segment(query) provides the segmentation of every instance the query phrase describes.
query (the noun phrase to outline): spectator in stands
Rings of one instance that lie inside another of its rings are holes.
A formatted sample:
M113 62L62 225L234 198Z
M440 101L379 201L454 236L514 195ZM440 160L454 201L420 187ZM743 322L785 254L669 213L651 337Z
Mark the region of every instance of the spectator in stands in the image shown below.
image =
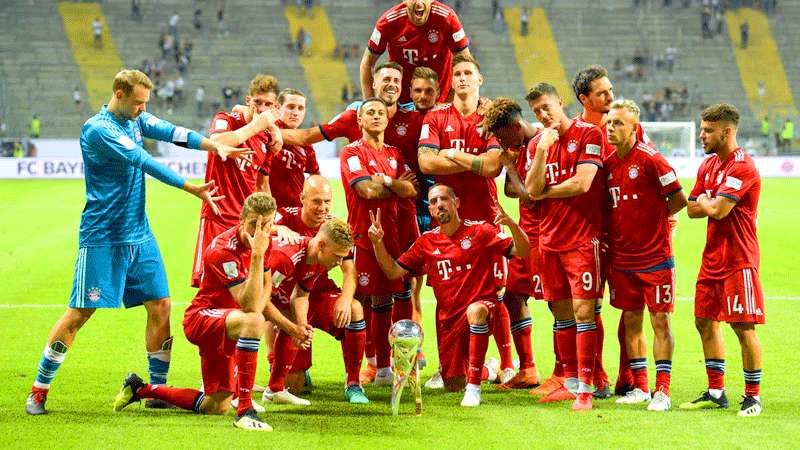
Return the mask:
M82 98L80 88L79 86L76 86L73 91L73 101L75 105L76 109L77 112L81 112L82 108Z
M497 34L502 33L505 27L505 23L501 9L499 7L494 10L493 31Z
M222 94L225 107L226 111L232 109L234 103L234 99L235 93L232 87L228 86L222 87Z
M7 133L7 125L5 121L0 116L0 137L5 137Z
M178 31L177 27L180 17L177 11L174 11L170 18L168 22L169 26L169 31L172 35L177 37L178 35Z
M740 45L741 49L747 49L748 45L749 37L749 25L747 21L744 21L740 26Z
M790 118L786 118L781 134L781 148L785 151L790 151L792 146L792 142L794 138L794 126L793 122Z
M498 13L499 11L500 13L500 7L499 0L492 0L492 18L497 17Z
M713 37L711 30L711 8L707 6L702 9L701 15L702 37L705 39Z
M676 57L678 52L677 48L670 46L665 49L665 53L666 67L669 73L673 73L674 66Z
M168 80L161 89L158 96L165 101L167 109L167 114L172 114L173 110L175 91L175 82L172 80Z
M463 4L462 0L455 0L453 9L454 9L455 12L460 15L463 8Z
M225 25L224 20L225 4L225 0L218 0L217 18L218 24L217 22L218 36L227 36L229 33Z
M721 35L723 33L724 29L724 16L721 8L717 8L715 12L716 29L716 33L717 35Z
M185 86L185 81L181 74L178 74L174 82L175 86L175 97L176 103L180 104L183 99L184 90Z
M102 24L99 17L95 17L92 23L93 34L94 42L94 46L97 48L102 48Z
M144 59L139 69L149 77L151 77L152 76L153 68L151 63L149 59Z
M195 9L193 17L193 25L195 30L201 30L202 28L202 23L201 19L202 15L202 10L199 6Z
M345 106L350 103L350 90L349 83L345 82L343 85L342 89L341 98L342 104L343 102Z
M200 117L204 116L205 109L204 105L205 95L204 85L200 85L196 90L195 94L196 110L196 116Z
M142 21L141 6L141 0L132 0L131 3L131 15L132 19L138 21Z
M523 7L521 14L521 36L527 36L528 34L528 26L529 20L528 9L527 7Z
M41 134L41 121L36 113L34 113L30 122L29 129L29 134L31 138L39 138Z
M770 124L769 119L767 115L766 115L762 118L761 125L761 134L763 138L769 140Z

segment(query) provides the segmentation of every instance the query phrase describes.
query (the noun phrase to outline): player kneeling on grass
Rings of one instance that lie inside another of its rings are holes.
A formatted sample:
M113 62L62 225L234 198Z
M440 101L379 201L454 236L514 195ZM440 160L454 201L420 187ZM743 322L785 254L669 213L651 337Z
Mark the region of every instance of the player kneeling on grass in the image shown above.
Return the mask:
M689 198L688 214L690 218L707 218L707 241L696 286L695 303L695 324L702 341L709 388L697 400L679 405L683 409L727 408L728 403L724 390L724 373L725 365L723 340L719 322L724 321L731 325L740 343L745 383L745 394L738 416L755 416L760 415L761 348L754 325L765 323L764 298L758 275L760 253L756 229L756 221L761 182L753 160L745 150L738 146L736 139L739 115L735 107L729 104L718 104L709 107L701 113L700 138L706 154L712 154L700 165L696 183Z
M663 156L651 145L637 139L637 127L639 120L639 108L632 100L613 102L608 115L608 139L617 150L603 160L607 173L610 255L608 275L612 306L623 310L626 349L634 379L634 388L615 402L621 404L637 404L650 401L647 410L664 411L671 407L669 389L674 341L671 330L670 321L674 306L674 260L671 246L669 218L686 206L687 200L674 170ZM651 397L648 383L645 338L642 327L644 305L650 311L650 319L655 334L653 351L656 362L656 393Z
M316 285L326 284L327 271L344 264L352 266L353 235L348 224L338 219L331 219L324 222L314 237L303 237L298 245L276 245L270 260L274 288L273 299L276 305L302 329L318 328L341 340L347 376L345 396L350 403L369 403L358 381L366 339L366 326L361 305L353 296L355 289L355 272L352 267L345 271L345 288L342 292L336 289L317 292ZM274 347L274 361L268 388L263 395L264 400L276 403L306 406L311 404L308 400L296 397L285 388L285 381L298 353L297 341L283 330L279 330Z
M114 402L114 411L120 411L128 405L143 398L158 398L185 409L204 414L221 414L227 410L234 392L238 394L237 417L233 425L247 430L270 431L271 427L260 419L252 406L251 393L255 376L260 339L265 330L265 316L284 330L288 330L303 346L310 343L311 331L295 325L283 316L270 302L271 276L268 265L271 241L269 236L276 208L274 199L267 194L258 192L249 196L245 201L239 224L216 237L203 256L204 272L199 291L185 312L183 326L188 340L199 347L204 392L189 388L177 388L158 385L146 384L134 373L128 374Z
M521 228L501 208L493 224L481 221L462 221L458 214L459 200L452 189L445 185L434 185L428 192L430 214L436 218L440 226L421 235L411 247L396 260L391 257L383 243L384 234L380 209L374 214L370 212L372 222L369 233L378 263L388 278L397 279L409 273L416 275L425 271L437 301L437 337L442 376L446 389L453 391L467 387L461 406L472 407L480 405L480 386L489 336L500 323L498 309L502 307L498 298L505 281L506 274L504 258L516 256L527 257L529 253L529 242ZM509 227L513 240L497 230L502 224Z

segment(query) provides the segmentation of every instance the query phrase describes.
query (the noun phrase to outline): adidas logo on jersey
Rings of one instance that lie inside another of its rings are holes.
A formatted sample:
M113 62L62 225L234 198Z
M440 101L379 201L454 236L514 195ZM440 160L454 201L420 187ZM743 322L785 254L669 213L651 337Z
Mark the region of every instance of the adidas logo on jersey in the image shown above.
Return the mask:
M432 255L441 255L441 251L437 248L432 252Z
M407 40L405 36L401 36L398 40L398 42L407 42Z
M445 132L453 132L454 130L450 125L446 125L448 126L446 127Z

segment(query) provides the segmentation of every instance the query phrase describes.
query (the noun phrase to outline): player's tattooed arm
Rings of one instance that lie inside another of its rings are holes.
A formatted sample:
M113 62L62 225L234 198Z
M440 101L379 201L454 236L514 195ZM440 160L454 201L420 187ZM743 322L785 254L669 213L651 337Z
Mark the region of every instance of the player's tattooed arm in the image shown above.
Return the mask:
M368 235L372 243L376 259L381 269L388 278L394 280L405 276L408 272L400 266L397 263L388 252L383 242L384 232L381 222L381 210L377 208L377 212L369 211L370 215L371 225L368 231Z
M462 167L455 162L448 159L445 155L446 151L441 151L437 149L426 146L420 146L418 149L418 161L420 169L424 174L433 175L443 175L459 173L469 170L469 167Z
M412 198L417 196L418 192L417 188L414 183L410 178L414 174L407 172L397 179L393 179L387 176L383 179L385 186L389 189L396 195L401 198Z
M393 193L384 183L384 179L380 176L373 176L369 179L364 179L356 183L353 187L358 196L365 199L384 199L390 197Z
M493 178L500 174L502 170L502 163L500 157L501 153L501 149L492 149L480 155L471 155L454 149L450 149L445 152L446 157L457 164L461 167L481 176Z

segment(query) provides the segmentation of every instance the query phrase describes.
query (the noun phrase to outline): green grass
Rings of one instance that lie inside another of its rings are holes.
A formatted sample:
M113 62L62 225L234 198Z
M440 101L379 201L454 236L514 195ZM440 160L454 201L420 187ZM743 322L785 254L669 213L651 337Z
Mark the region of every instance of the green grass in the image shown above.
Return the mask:
M735 416L743 386L738 345L730 330L725 331L728 360L726 380L731 409L724 411L649 413L639 408L616 406L612 400L595 401L595 410L588 414L571 414L568 404L538 405L524 391L508 393L485 386L482 407L468 410L459 407L460 394L423 391L423 416L414 418L408 393L401 418L392 417L388 406L389 388L366 387L372 404L360 408L343 403L341 386L343 369L337 342L321 334L316 335L313 375L315 387L310 408L270 407L264 418L277 430L270 434L250 434L234 430L231 417L205 417L177 411L157 412L132 405L121 413L112 413L111 402L126 372L133 370L146 375L143 341L144 311L101 310L82 330L54 382L46 417L25 417L24 404L47 333L67 304L76 254L78 222L83 204L83 181L2 181L0 185L3 213L0 217L0 341L5 343L0 350L0 447L31 448L120 447L221 448L225 447L458 448L582 447L628 448L651 447L794 447L800 434L800 412L793 374L800 366L800 340L792 324L800 312L800 279L791 275L800 244L793 231L800 218L800 180L764 180L760 210L759 231L762 253L761 277L767 299L768 325L758 328L764 349L763 414L757 419L742 419ZM176 336L169 384L194 387L200 383L197 349L185 340L180 326L183 310L194 294L188 283L198 222L199 202L182 192L150 181L148 212L166 263L174 305L171 322ZM693 324L692 301L678 301L674 319L676 342L672 383L673 405L692 399L705 387L703 356ZM679 298L691 298L705 238L705 221L692 221L682 215L675 240ZM544 376L552 369L551 318L544 304L530 302L534 320L534 350ZM619 313L608 306L603 310L607 333L604 363L613 380L616 375L618 348L615 336ZM432 326L432 303L426 302L424 325L431 335L424 346L430 365L423 373L426 379L437 365ZM334 182L335 214L346 217L340 182ZM265 357L261 358L257 383L267 383ZM651 383L655 375L651 358ZM434 298L426 290L423 298Z

